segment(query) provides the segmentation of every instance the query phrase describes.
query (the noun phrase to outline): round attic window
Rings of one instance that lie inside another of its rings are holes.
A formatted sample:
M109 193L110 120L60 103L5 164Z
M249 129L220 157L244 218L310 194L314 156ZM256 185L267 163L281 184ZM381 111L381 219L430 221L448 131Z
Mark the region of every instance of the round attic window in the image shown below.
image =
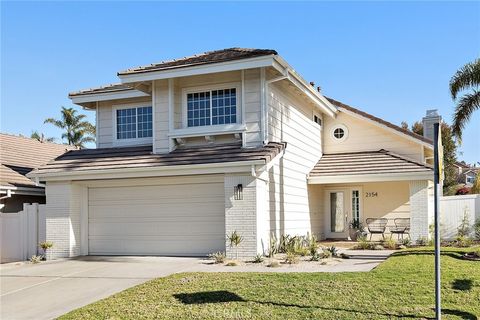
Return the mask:
M331 132L331 134L334 140L337 141L343 141L347 138L348 134L348 129L343 125L337 125L335 126L334 126Z

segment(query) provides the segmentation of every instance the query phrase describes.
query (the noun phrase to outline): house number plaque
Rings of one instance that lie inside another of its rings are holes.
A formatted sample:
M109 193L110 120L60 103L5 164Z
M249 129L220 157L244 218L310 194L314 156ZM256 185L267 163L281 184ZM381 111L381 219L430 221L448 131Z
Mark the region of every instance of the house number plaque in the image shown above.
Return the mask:
M378 197L378 193L376 192L366 192L366 196L367 198L372 197Z

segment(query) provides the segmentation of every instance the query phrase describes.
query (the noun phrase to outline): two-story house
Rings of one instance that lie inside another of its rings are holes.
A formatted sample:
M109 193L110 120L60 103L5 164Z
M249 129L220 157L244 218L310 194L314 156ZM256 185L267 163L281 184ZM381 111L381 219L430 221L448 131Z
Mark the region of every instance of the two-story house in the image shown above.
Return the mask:
M348 238L348 221L373 217L411 217L411 239L428 237L428 227L432 214L433 173L427 159L433 158L431 141L374 116L324 96L308 83L283 59L273 50L231 48L130 69L117 73L121 83L72 93L68 95L75 104L96 112L97 149L71 151L28 176L46 184L47 204L47 239L55 243L49 258L83 255L179 255L202 256L215 251L231 251L226 242L226 235L236 230L244 239L239 249L239 256L249 257L267 250L271 234L313 234L321 238Z

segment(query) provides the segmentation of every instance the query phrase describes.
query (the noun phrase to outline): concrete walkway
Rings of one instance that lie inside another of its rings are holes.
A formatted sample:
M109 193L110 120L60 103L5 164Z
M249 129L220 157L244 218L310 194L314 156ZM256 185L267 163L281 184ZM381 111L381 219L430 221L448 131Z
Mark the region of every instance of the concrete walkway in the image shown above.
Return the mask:
M341 250L353 257L349 259L329 259L328 263L323 265L319 262L304 261L297 265L290 265L282 264L277 268L266 267L267 261L262 264L245 263L234 267L229 267L222 265L213 265L211 261L198 258L160 257L85 257L73 259L45 262L38 264L21 263L17 264L5 264L0 266L0 319L4 320L11 319L19 320L26 319L52 319L73 310L152 279L182 272L366 272L371 270L388 257L393 251L359 251Z
M73 310L154 278L166 276L170 274L187 270L198 264L198 258L146 257L85 257L80 259L45 262L38 264L9 264L0 266L0 319L4 320L11 319L19 320L26 319L52 319Z

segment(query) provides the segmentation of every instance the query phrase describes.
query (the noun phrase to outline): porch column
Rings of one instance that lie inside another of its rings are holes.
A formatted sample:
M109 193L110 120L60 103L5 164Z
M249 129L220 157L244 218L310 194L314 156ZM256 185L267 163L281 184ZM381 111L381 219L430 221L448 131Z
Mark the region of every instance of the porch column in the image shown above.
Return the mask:
M410 235L413 242L417 241L419 239L429 239L430 236L429 231L429 226L433 217L433 184L427 180L419 180L417 181L410 181L409 185L410 191L410 216L411 226Z

